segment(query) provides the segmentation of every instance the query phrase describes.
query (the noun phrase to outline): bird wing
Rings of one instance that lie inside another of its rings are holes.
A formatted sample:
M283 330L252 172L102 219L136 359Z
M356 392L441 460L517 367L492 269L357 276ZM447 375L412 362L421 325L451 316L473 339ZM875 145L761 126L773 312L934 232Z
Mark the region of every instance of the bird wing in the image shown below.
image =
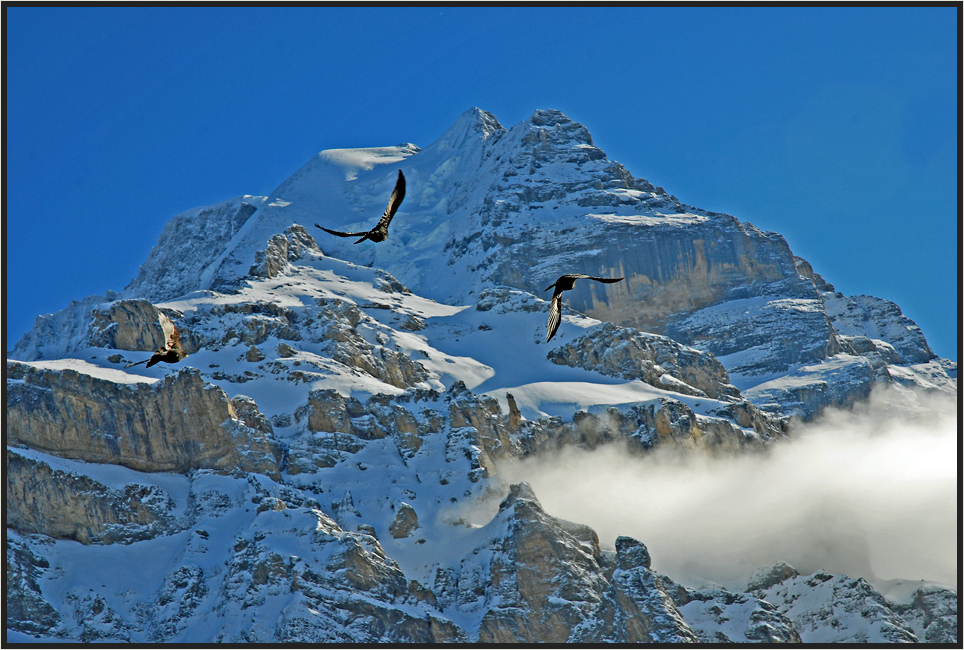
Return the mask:
M399 170L396 184L389 199L388 205L378 223L373 230L380 228L387 228L404 198L406 191L406 182L401 170Z
M551 301L547 327L546 342L548 342L554 336L558 329L561 321L561 292L554 295Z
M574 280L579 279L589 279L605 283L612 283L620 281L625 278L604 278L600 277L592 276L585 274L578 273L576 274L567 274L559 278L561 279L566 278Z
M317 227L330 234L342 237L356 237L366 235L371 231L353 232L346 232L338 231L322 227L319 224L315 223L316 227Z
M159 313L159 320L165 335L165 351L175 349L180 347L180 343L179 332L168 316L163 313Z

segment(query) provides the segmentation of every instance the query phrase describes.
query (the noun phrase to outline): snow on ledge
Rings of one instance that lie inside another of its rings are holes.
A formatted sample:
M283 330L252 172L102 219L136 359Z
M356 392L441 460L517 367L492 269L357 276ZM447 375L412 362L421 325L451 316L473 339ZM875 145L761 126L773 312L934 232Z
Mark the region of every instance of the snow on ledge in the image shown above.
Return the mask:
M117 383L128 384L144 383L151 384L156 383L160 379L128 373L122 370L102 367L83 360L70 358L63 359L36 361L17 361L21 363L40 369L55 370L71 370L97 378Z

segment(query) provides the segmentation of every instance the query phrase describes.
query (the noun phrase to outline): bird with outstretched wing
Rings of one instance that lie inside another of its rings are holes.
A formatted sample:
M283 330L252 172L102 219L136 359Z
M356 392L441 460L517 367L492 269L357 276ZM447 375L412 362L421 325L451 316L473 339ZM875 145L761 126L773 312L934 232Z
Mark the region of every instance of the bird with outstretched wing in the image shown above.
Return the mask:
M323 227L315 223L317 227L330 234L342 237L361 237L353 243L357 244L367 239L376 242L384 241L388 236L388 228L405 195L406 183L401 170L399 170L396 184L389 199L388 205L375 227L366 232L342 232Z
M574 288L576 279L589 279L604 283L614 283L623 280L623 278L604 278L592 276L584 274L564 274L557 281L543 291L547 291L551 288L555 287L551 301L547 328L546 343L554 336L559 327L561 320L562 292Z
M146 367L150 367L162 361L171 364L176 363L188 356L181 347L179 332L173 323L164 313L159 313L159 321L165 336L165 346L161 349L157 351L147 360L129 364L125 367L130 367L146 363Z

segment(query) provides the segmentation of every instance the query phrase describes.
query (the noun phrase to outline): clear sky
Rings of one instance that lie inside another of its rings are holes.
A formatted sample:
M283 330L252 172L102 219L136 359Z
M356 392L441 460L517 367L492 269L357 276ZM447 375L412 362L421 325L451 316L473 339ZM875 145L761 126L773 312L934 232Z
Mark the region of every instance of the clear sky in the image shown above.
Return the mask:
M414 143L424 148L473 105L494 113L506 128L541 108L557 108L589 128L596 145L629 169L691 205L728 214L784 235L793 250L845 295L869 294L894 301L919 324L938 355L957 359L959 234L958 7L353 7L6 7L4 316L9 350L39 315L62 309L73 299L125 288L149 253L167 220L181 211L245 194L266 195L321 149Z

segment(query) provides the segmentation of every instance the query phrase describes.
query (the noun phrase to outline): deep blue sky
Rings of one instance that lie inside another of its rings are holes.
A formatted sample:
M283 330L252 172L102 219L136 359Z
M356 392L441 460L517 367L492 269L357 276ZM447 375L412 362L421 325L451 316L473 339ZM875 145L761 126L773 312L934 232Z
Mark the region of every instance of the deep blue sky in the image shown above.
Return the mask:
M124 288L147 256L167 220L179 212L244 194L267 194L321 149L432 142L465 110L478 105L509 127L539 108L557 108L588 127L596 144L613 159L693 206L724 212L785 236L792 249L845 295L869 294L895 301L920 327L938 355L957 359L958 175L957 7L783 7L452 8L36 7L5 7L6 195L5 283L6 349L11 348L38 315L63 309L71 300Z

